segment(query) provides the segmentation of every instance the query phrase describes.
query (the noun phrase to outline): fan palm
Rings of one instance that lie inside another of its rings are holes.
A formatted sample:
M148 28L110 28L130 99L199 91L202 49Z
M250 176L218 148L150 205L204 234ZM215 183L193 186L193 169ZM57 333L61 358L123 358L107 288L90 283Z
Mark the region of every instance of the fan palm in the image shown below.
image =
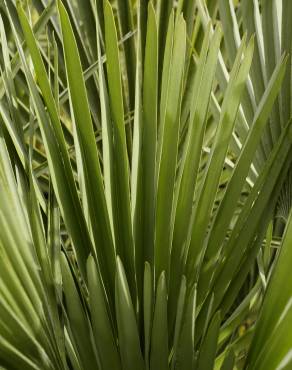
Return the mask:
M291 369L291 286L287 284L291 255L292 222L290 218L291 114L291 42L289 35L292 7L289 1L254 0L230 1L137 1L60 1L33 0L27 3L4 0L1 4L0 32L2 45L0 92L0 363L3 369L102 369L197 370L220 369Z

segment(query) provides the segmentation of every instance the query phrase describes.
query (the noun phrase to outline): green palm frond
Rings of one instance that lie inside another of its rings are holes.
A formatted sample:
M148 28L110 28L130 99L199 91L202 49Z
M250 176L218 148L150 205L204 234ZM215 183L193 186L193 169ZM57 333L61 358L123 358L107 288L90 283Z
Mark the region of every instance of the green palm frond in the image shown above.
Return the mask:
M0 79L0 368L9 370L30 369L199 370L226 369L274 370L291 368L291 288L287 281L291 259L291 105L291 5L289 1L159 0L155 1L47 0L16 1L4 0L0 3L1 74Z

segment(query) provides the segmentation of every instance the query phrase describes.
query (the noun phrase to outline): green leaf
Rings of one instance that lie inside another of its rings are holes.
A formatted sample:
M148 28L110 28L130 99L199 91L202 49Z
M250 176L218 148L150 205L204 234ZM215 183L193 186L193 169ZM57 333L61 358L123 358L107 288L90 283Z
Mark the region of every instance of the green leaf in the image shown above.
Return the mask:
M281 368L280 363L285 368L291 367L291 334L289 329L291 324L292 317L291 298L292 292L291 287L287 282L287 276L289 275L291 259L291 244L292 230L291 213L287 224L280 252L277 259L264 299L263 305L259 320L257 324L249 355L247 362L250 369L263 369Z
M222 305L228 302L227 309L233 302L250 269L251 263L256 257L257 252L261 245L261 239L257 241L256 236L263 237L277 199L280 189L277 185L278 180L280 186L286 175L288 168L281 172L283 164L289 158L288 154L289 152L291 139L290 134L291 126L287 125L269 158L265 167L254 186L246 202L234 227L222 254L219 265L219 261L215 262L218 266L214 272L212 278L209 275L209 284L208 291L214 291L215 297L214 310L218 307L228 287L234 285L238 286L232 291L232 299L226 297L222 302ZM204 319L206 314L207 306L204 306L200 313L198 320L198 326L202 329ZM243 272L238 268L242 262ZM263 220L264 228L260 221ZM248 249L249 246L253 246L253 248Z
M97 367L97 361L93 349L91 339L92 335L90 326L89 325L89 321L87 317L73 278L66 256L62 252L61 257L61 265L63 281L63 286L66 302L66 310L68 315L70 326L69 326L73 336L71 340L74 340L80 361L84 368L89 368L93 366Z
M166 58L170 57L170 62L165 58L165 67L167 70L169 65L169 83L165 86L161 85L168 90L162 92L165 97L165 104L161 107L166 110L162 113L163 121L160 122L161 128L161 152L157 158L159 171L158 172L157 206L156 211L155 246L155 266L157 277L160 276L161 272L165 271L167 282L169 278L170 251L173 229L173 207L176 165L177 161L178 143L180 120L181 98L181 91L182 87L186 47L186 29L184 19L180 17L175 26L173 40L173 52L172 57L166 54ZM170 27L169 31L171 36L171 23L173 20L171 16L170 21Z
M113 157L109 164L110 168L111 186L112 209L110 210L114 228L115 242L117 253L123 261L129 280L130 289L132 297L135 297L136 292L136 288L134 264L134 249L131 220L130 203L129 172L129 164L127 152L124 119L124 115L122 91L120 65L117 36L113 13L110 3L106 0L104 3L105 29L105 40L107 60L108 91L109 95L109 105L111 114L110 121L111 119L112 130L111 134L108 138L111 148L115 148L112 152Z
M36 112L48 158L48 162L51 173L52 181L57 199L64 219L67 226L77 253L78 259L83 276L86 276L85 271L86 259L89 253L93 248L79 200L71 166L56 106L42 59L34 37L23 10L19 5L18 9L21 22L26 39L31 55L40 88L50 116L50 121L49 121L39 94L21 48L18 36L14 30L18 48Z
M271 1L264 1L261 8L262 22L263 38L265 58L265 69L267 78L270 78L275 68L277 61L279 57L280 49L280 44L278 28L277 22L275 18L277 10L276 12L275 4ZM270 127L269 127L274 145L279 136L281 131L281 125L279 107L279 103L280 102L276 101L271 114ZM283 122L282 125L283 125L287 122Z
M234 368L235 356L233 351L231 350L227 352L226 356L222 365L220 369L221 370L232 370Z
M177 365L177 358L179 342L182 327L184 323L184 316L186 297L186 280L184 276L182 277L181 284L178 299L176 317L174 334L173 347L173 356L171 365L171 369L175 369Z
M139 83L136 88L136 94L140 94L139 103L136 101L136 112L134 131L132 169L132 200L133 226L135 241L136 268L138 284L142 284L142 275L145 261L148 261L152 269L154 262L155 207L156 191L156 158L157 136L157 89L158 47L158 43L156 19L155 12L152 3L149 1L145 53L143 81L142 93L138 92L140 88ZM140 64L138 59L137 64L138 69ZM137 76L139 82L141 76Z
M105 198L102 178L99 161L98 154L89 107L82 70L77 47L72 28L71 29L69 18L63 5L59 1L59 12L61 21L66 68L72 110L74 115L74 119L76 134L78 145L75 146L80 149L81 159L80 167L82 171L85 190L86 203L89 211L89 225L95 244L95 251L104 281L108 287L108 291L113 297L114 287L115 265L115 254Z
M209 103L217 64L217 60L221 37L221 29L217 28L214 35L210 41L210 30L206 33L202 48L203 51L201 55L193 86L190 113L190 125L183 151L177 183L176 198L177 196L174 229L171 256L170 297L170 305L174 307L174 302L177 298L177 291L180 277L184 268L185 255L189 239L189 234L195 189L204 136L207 119ZM171 306L170 315L175 314ZM172 322L172 316L169 321Z
M212 370L214 365L216 352L217 348L217 343L220 325L220 312L217 312L214 316L210 324L205 337L201 345L197 366L197 370Z
M242 149L224 196L214 219L210 233L210 236L206 253L206 257L216 256L220 249L220 246L223 241L229 224L236 207L239 196L257 149L272 108L281 86L285 72L286 63L286 59L281 58L274 72L256 111L252 125Z
M138 329L133 305L131 299L129 288L124 268L119 257L117 257L116 287L115 296L116 317L117 321L120 353L122 364L122 368L132 370L144 370L144 363L141 351Z
M159 278L157 286L155 306L153 319L153 323L151 339L150 367L150 370L157 370L155 369L167 370L169 369L168 364L168 341L167 318L167 294L166 279L165 274L163 271Z
M135 87L135 72L136 66L135 68L136 63L135 52L135 43L134 39L130 39L124 43L123 47L125 55L126 66L127 74L127 85L128 93L129 105L130 111L134 107ZM131 1L129 0L117 0L118 17L120 22L120 27L122 36L134 29L133 11Z
M54 194L52 186L50 185L49 197L48 202L48 220L47 241L49 257L55 286L55 288L61 298L62 281L61 270L60 266L61 248L60 222L60 213L55 195Z
M281 116L281 122L283 123L287 122L290 118L291 114L291 82L290 84L291 78L291 56L292 46L290 40L290 28L292 13L292 3L287 0L282 0L282 23L281 46L281 53L288 52L288 59L287 64L288 66L282 86L280 102Z
M196 309L196 298L197 290L195 286L192 290L189 296L186 300L185 306L185 310L182 323L181 331L178 344L177 351L174 358L175 360L175 369L182 370L186 370L194 366L195 356L195 346L194 339L195 331Z
M192 229L192 234L191 241L187 257L187 262L186 269L188 278L194 279L197 271L193 267L199 263L201 258L200 254L204 253L203 244L210 216L213 206L220 177L224 161L232 133L239 106L240 100L244 86L249 70L252 59L253 51L253 42L252 39L245 51L244 41L243 41L231 73L229 82L226 90L219 122L217 127L213 145L203 180L200 185L200 189L198 195L198 200L195 206L194 215L195 222ZM242 52L244 52L244 57L241 62Z
M112 324L109 312L110 312L103 285L102 284L97 267L92 256L89 256L87 263L88 285L90 305L92 320L93 333L102 369L106 369L121 370L121 361L119 355Z
M150 342L151 344L151 333L153 314L153 284L151 272L151 266L147 261L145 264L144 275L143 303L144 323L144 335L145 347L144 351L145 365L146 370L149 370Z

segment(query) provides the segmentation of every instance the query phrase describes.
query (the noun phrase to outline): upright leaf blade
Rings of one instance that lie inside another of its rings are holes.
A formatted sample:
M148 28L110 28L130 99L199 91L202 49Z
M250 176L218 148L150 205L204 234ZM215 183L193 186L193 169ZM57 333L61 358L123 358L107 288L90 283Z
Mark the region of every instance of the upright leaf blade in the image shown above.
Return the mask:
M201 345L197 366L198 370L212 370L214 365L216 352L217 348L217 343L220 325L220 312L217 312L214 316L211 322Z
M80 149L82 162L82 172L84 176L84 181L87 204L89 211L90 227L95 243L95 251L105 284L109 286L108 290L113 296L114 288L115 264L115 254L106 203L97 149L85 86L80 59L76 43L67 12L59 0L59 11L62 29L64 50L67 76L69 88L71 104L74 116L75 127L77 135L78 145Z
M134 247L132 231L130 205L129 170L129 164L126 143L123 102L121 79L120 64L118 46L117 33L112 8L108 0L104 1L105 31L105 41L107 60L107 71L109 91L109 104L111 113L112 127L112 137L108 139L112 141L112 145L114 145L113 155L113 159L110 164L111 168L112 202L112 214L117 252L122 260L129 279L130 290L133 298L136 294L136 287L134 263Z
M108 308L108 304L102 283L100 279L99 272L92 256L89 256L87 263L88 284L90 305L92 316L92 321L93 333L96 345L102 368L103 369L121 370L121 363L115 338L115 333L113 329Z
M152 3L149 2L146 41L143 81L141 97L139 99L139 105L135 109L141 111L135 115L134 139L133 144L132 176L135 176L132 189L133 225L135 241L136 267L138 286L142 284L142 275L145 261L149 262L152 269L154 264L154 250L156 187L156 159L157 137L157 91L158 85L157 81L158 57L158 43L156 17ZM136 85L136 94L139 94L140 85ZM141 65L138 61L137 68Z
M123 369L136 370L144 370L144 362L141 351L138 329L134 309L131 298L128 284L124 268L119 257L117 259L116 288L115 296L116 300L115 304L118 330L120 352Z
M20 44L19 37L14 28L14 34L16 39L17 45L30 91L40 127L44 144L48 158L48 162L51 173L52 181L57 199L64 219L76 250L81 271L84 277L86 276L85 270L86 260L90 250L93 248L77 192L72 169L63 134L57 110L44 65L34 37L22 7L18 6L19 16L30 52L36 73L38 77L38 82L50 116L50 122L47 116L36 86L28 66L22 49Z
M159 369L164 370L168 370L168 342L167 319L167 289L165 273L163 272L160 277L158 281L156 295L155 307L154 311L152 332L151 341L150 366L150 370L154 370Z
M180 122L181 94L186 48L186 28L184 20L181 16L177 21L174 32L173 55L170 61L169 82L166 86L167 90L162 92L166 98L164 107L165 111L162 116L164 121L160 122L162 133L161 155L158 156L158 181L155 236L155 265L157 277L165 270L167 282L169 277L170 253L173 229L173 209L175 176L177 161L178 141ZM164 63L169 63L166 59ZM172 22L172 17L169 21Z
M241 96L251 63L253 52L253 41L251 41L245 51L245 56L241 64L241 56L244 46L243 40L241 49L238 53L235 63L233 67L223 104L219 123L217 127L213 145L211 153L207 167L205 171L204 178L201 184L198 196L198 200L195 206L194 215L195 222L193 226L191 242L188 252L186 269L188 278L195 279L194 266L200 262L200 253L204 253L203 244L213 205L224 161L232 133L240 102Z

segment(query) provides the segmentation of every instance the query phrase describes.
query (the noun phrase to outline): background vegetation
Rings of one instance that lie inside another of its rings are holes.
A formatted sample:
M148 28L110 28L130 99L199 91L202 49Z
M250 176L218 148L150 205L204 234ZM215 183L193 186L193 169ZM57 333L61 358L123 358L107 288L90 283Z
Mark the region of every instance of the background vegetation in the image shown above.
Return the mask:
M0 0L1 75L0 82L0 365L1 369L148 370L232 369L267 370L292 369L292 285L290 280L292 259L291 180L292 142L291 113L291 50L292 2L288 0L159 0L155 1L107 0L36 0L26 1Z

